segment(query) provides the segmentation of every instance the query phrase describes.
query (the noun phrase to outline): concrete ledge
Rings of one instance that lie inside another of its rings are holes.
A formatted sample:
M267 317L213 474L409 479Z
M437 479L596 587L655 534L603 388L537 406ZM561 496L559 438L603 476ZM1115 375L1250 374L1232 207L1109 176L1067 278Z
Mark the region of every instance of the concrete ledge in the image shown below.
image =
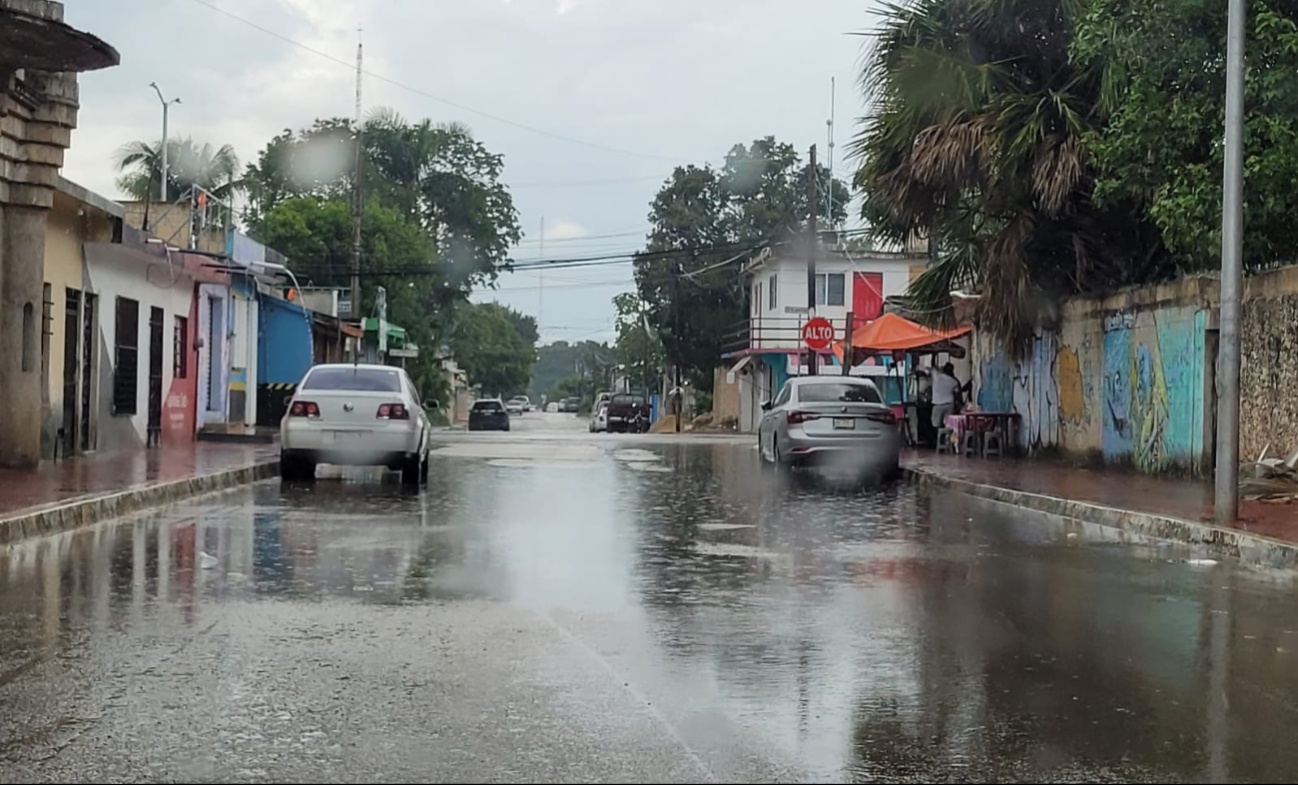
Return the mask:
M277 476L279 472L279 460L270 460L246 466L175 480L162 481L136 486L123 491L89 495L56 504L28 509L0 519L0 544L12 543L27 538L41 536L68 530L121 516L147 508L161 506Z
M1142 536L1205 548L1217 556L1233 558L1244 562L1273 568L1292 569L1298 566L1298 544L1248 532L1165 515L1114 508L1090 502L1067 499L944 477L931 471L903 466L903 473L909 482L925 487L949 488L972 496L1000 502L1014 506L1118 529Z

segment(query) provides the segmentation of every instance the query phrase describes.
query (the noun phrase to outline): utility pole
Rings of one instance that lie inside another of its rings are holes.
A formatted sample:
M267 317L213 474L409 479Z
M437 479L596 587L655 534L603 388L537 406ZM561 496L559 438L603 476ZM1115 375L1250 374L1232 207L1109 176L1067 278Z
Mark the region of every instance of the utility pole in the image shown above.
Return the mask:
M157 94L162 105L163 119L161 149L161 169L160 202L165 205L168 200L169 154L168 146L169 128L169 105L181 103L180 99L176 98L168 101L158 86L155 82L150 84Z
M835 228L834 211L834 153L835 149L834 130L835 116L836 82L835 77L831 77L831 101L830 116L827 122L827 135L829 180L826 187L827 209L826 220L828 225L831 229Z
M538 311L537 320L538 336L543 332L544 296L544 267L538 268ZM542 214L540 221L539 250L538 262L544 260L545 219Z
M358 28L358 40L356 74L355 120L356 126L352 216L351 285L351 317L355 320L362 320L360 281L363 199L363 161L364 151L362 116L363 58L363 41L359 40L362 31Z
M817 165L817 155L816 146L812 145L810 152L810 161L807 187L809 208L807 284L808 288L808 320L815 317L816 295L816 254L818 241L817 234L817 208L818 194L816 173ZM817 375L817 352L808 346L808 375L813 376Z
M683 413L683 392L681 388L680 365L680 346L681 326L680 288L679 284L682 271L680 263L675 261L672 281L673 323L673 341L675 349L673 361L674 377L674 389L675 429L676 433L680 433Z
M1240 394L1239 381L1241 365L1240 346L1240 325L1242 278L1243 176L1244 32L1246 17L1246 0L1229 0L1228 17L1224 146L1220 336L1217 376L1218 392L1216 460L1215 475L1215 517L1218 524L1232 525L1238 517L1239 424Z

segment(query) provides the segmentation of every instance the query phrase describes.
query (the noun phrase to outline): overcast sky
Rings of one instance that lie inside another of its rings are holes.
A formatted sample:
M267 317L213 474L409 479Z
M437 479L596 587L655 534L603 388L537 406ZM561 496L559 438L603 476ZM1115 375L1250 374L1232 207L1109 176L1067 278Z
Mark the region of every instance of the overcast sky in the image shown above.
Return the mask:
M505 171L526 235L514 258L537 259L543 217L547 259L633 250L643 242L650 198L676 163L718 163L732 144L771 134L804 150L817 142L824 160L831 77L837 77L837 139L843 151L862 106L855 79L863 39L849 34L871 28L870 0L206 0L65 0L67 22L107 40L121 52L121 66L81 77L81 118L63 174L103 195L116 197L112 152L127 140L160 138L160 108L150 82L183 101L171 113L172 135L234 146L242 161L251 161L269 138L283 129L307 126L315 117L351 116L354 111L354 71L212 9L212 5L346 63L354 62L358 26L365 29L365 108L392 107L407 118L464 121L488 148L505 156ZM498 291L479 293L474 299L499 301L540 318L543 341L612 338L614 294L633 288L630 265L546 272L543 298L537 273L503 275ZM440 100L377 79L389 78ZM840 155L835 165L841 175L848 170Z

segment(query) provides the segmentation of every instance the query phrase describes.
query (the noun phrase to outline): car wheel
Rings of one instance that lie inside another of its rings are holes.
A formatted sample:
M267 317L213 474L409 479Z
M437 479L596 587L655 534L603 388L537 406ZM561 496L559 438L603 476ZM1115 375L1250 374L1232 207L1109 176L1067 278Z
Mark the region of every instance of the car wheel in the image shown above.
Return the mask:
M784 462L781 458L779 447L778 438L773 435L772 440L772 464L775 469L782 472L791 471L792 467Z
M417 486L419 483L421 470L419 457L417 455L412 458L408 458L403 461L401 470L402 484L406 486Z
M290 482L309 482L315 480L315 470L316 466L314 462L300 457L289 455L281 455L281 479Z

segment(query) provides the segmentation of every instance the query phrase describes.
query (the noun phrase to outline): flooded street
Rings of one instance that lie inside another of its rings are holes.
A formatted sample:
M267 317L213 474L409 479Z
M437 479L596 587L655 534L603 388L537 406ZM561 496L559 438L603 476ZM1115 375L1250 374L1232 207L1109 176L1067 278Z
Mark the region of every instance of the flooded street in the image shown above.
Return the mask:
M0 780L758 781L983 780L1289 781L1298 769L1298 589L1290 576L1197 559L1196 553L903 484L845 494L763 473L748 438L589 435L570 418L538 414L512 435L443 434L423 493L359 474L294 488L272 481L109 524L0 549Z

